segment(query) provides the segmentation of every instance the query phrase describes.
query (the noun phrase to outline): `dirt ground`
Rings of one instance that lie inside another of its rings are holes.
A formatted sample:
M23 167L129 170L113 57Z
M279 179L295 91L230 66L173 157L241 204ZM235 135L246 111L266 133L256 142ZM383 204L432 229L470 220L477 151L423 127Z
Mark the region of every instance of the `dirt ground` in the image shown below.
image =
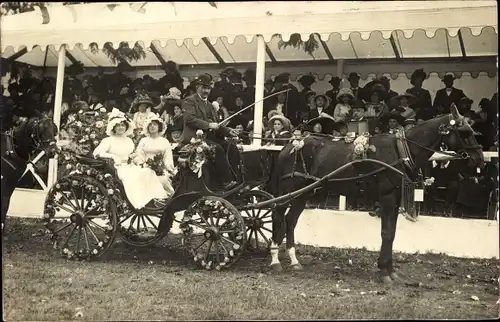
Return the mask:
M297 252L305 271L295 272L286 268L281 274L271 273L268 268L269 258L265 253L248 254L236 265L226 271L205 271L195 268L180 245L180 235L170 235L157 246L145 249L134 249L123 244L118 240L104 257L94 262L75 262L62 259L45 236L36 236L44 228L38 219L9 218L8 234L10 241L3 258L4 286L4 320L146 320L159 319L166 320L292 319L491 319L499 317L499 300L498 279L500 272L500 260L463 259L433 254L408 254L396 253L394 258L396 267L409 283L387 287L379 284L376 277L376 265L377 253L361 249L322 248L299 246ZM283 261L288 264L286 258L282 252Z

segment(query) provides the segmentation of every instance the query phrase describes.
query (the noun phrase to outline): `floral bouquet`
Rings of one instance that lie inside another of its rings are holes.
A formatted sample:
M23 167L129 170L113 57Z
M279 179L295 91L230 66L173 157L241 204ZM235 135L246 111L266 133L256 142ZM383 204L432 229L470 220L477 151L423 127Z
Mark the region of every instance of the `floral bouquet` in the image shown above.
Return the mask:
M203 135L203 131L199 129L196 133L197 138L192 138L189 144L183 148L188 151L189 156L188 161L189 168L198 175L198 178L200 178L202 174L202 168L205 162L209 159L213 159L215 156L215 148L209 145L202 139Z
M156 174L158 176L163 176L165 173L165 165L162 154L157 154L151 158L147 159L145 163L144 162L143 167L148 167L153 170Z
M76 153L83 154L87 154L93 151L101 141L102 139L106 137L107 112L105 108L102 108L97 111L85 111L81 110L77 113L69 116L67 124L64 129L68 134L69 138L77 149ZM70 143L70 150L72 150Z

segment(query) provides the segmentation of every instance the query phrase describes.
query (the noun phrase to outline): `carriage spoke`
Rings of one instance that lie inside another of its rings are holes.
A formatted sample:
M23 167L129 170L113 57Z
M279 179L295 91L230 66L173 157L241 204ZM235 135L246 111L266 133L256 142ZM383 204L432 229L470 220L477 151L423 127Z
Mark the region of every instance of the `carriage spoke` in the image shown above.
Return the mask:
M202 214L199 214L199 216L205 224L209 227L211 227L211 226L208 222L203 216Z
M216 251L216 262L219 263L220 263L219 257L220 258L219 250L219 246L217 242L216 243L215 247Z
M263 224L272 223L272 220L268 220L266 221L262 221Z
M255 237L255 244L257 248L259 245L259 240L257 230L259 229L255 229L253 230Z
M69 212L76 212L78 210L78 206L75 208L74 204L69 200L68 196L62 192L61 193L61 194L66 201L73 210ZM66 211L68 211L67 209ZM75 201L76 203L76 200Z
M94 238L99 245L99 243L100 241L93 230L91 229L90 225L85 225L84 227L88 228L91 233L91 234Z
M196 251L208 241L207 239L203 239L205 240L199 245L195 248L194 247L194 251Z
M82 184L81 191L81 209L85 209L85 205L84 205L86 197L85 194L85 189L83 185Z
M65 246L67 246L69 240L73 234L76 229L77 226L75 224L70 232L67 236L62 245Z
M90 220L88 222L89 225L93 225L98 229L102 230L103 232L107 232L107 230L103 227L96 223Z
M78 231L77 238L76 253L78 254L80 246L80 242L81 236L82 227L80 224Z
M140 224L142 216L143 215L138 215L137 218L137 223L136 225L137 233L141 232L140 231Z
M222 247L224 250L225 254L229 254L229 252L222 241L218 241L218 242Z
M121 225L122 224L127 220L131 218L131 217L135 215L135 214L132 213L132 214L126 217L122 220L119 222L120 227Z
M133 217L130 222L127 231L129 231L133 228L133 224L134 224L137 217L138 216L134 214L134 215L130 217Z
M205 258L205 262L209 261L208 260L208 258L210 254L211 249L213 244L213 240L209 240L209 244L206 252Z
M269 229L265 227L261 227L261 229L265 230L271 233L272 233L272 230Z
M261 230L258 230L258 232L262 237L264 240L266 244L267 245L271 244L270 243L269 239L263 234Z
M156 225L149 217L150 216L145 216L145 217L154 228L158 231L158 227Z
M70 188L70 190L71 194L74 199L76 207L77 207L77 211L78 210L82 209L79 204L78 199L76 196L76 193L75 193L73 188ZM82 195L82 202L83 204L83 199L84 199Z
M60 208L70 213L74 213L75 211L74 209L72 210L69 209L58 202L55 202L55 206Z
M54 231L53 234L55 234L70 226L71 224L72 226L72 222L69 222L69 223L62 227Z
M87 250L88 251L90 252L90 246L88 238L87 231L85 227L85 225L83 228L84 236L86 244Z
M269 210L262 215L257 217L257 218L262 219L266 218L266 216L267 218L269 214L272 214L272 210Z
M147 217L146 215L142 215L141 218L144 228L145 231L147 231L147 227L145 217Z
M196 223L190 222L190 224L200 229L205 230L206 230L207 227L204 227Z
M88 200L86 206L85 204L84 211L85 213L89 211L89 207L96 196L96 194L91 194L91 196Z
M221 236L221 240L222 239L234 245L238 245L239 246L237 243L223 236Z

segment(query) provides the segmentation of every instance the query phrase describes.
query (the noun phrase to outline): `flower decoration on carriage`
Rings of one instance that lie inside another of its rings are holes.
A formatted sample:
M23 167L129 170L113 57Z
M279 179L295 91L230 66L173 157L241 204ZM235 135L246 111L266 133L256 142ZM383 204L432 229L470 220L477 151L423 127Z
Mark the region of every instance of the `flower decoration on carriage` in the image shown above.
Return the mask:
M423 183L425 187L426 186L430 186L435 182L435 178L433 177L429 177L431 178L426 178Z
M356 138L353 142L353 149L355 153L358 157L366 158L368 150L374 152L376 151L376 147L374 145L370 145L369 142L369 135L368 133L364 133Z
M300 139L296 139L292 141L293 148L292 149L290 152L290 154L297 152L303 148L304 144L304 140Z
M202 170L203 166L207 160L212 160L215 156L215 148L207 144L203 138L203 130L197 130L196 137L193 137L190 141L190 143L184 146L182 150L186 153L185 165L189 167L191 171L197 174L198 178L202 176Z
M143 167L147 167L154 171L157 176L161 176L165 174L165 168L166 168L162 154L156 154L151 158L147 159L142 165Z

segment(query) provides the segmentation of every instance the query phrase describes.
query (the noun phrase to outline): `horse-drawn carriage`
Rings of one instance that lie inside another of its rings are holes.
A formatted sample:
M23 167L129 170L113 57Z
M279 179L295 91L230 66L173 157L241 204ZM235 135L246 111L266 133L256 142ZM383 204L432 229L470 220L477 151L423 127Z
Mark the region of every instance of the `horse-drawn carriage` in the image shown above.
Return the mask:
M128 199L111 160L78 155L74 156L76 163L69 174L59 179L50 190L46 199L44 211L45 224L56 247L60 248L61 253L64 257L77 260L94 258L103 255L113 243L117 235L126 244L137 247L150 246L165 237L172 227L174 221L179 222L184 236L184 243L196 262L202 267L219 269L231 266L247 247L258 247L270 243L266 233L272 231L267 227L271 222L272 212L269 208L258 211L240 209L245 205L272 199L272 195L264 191L254 189L265 182L268 172L266 158L262 153L246 167L242 153L234 142L228 141L226 156L233 152L229 162L234 169L228 169L237 175L239 184L228 191L220 191L213 184L212 167L208 166L211 151L209 146L200 137L190 144L183 147L178 151L177 162L180 169L174 179L175 193L165 204L158 204L153 201L140 210L134 209ZM182 220L176 220L175 213L185 211ZM254 246L248 241L255 240Z

